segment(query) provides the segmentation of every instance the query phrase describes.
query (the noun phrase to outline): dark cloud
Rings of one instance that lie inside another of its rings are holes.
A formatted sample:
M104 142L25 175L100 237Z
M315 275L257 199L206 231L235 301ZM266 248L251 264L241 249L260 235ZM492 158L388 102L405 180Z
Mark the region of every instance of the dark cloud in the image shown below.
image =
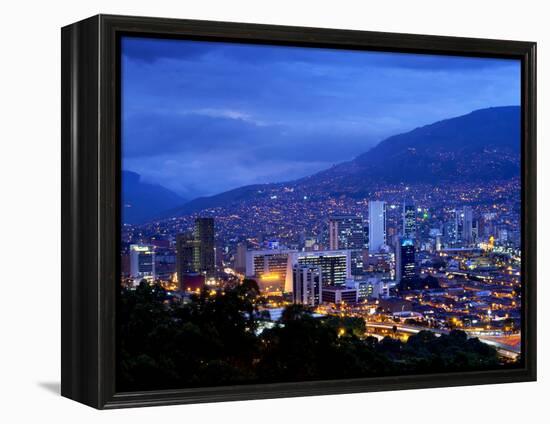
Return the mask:
M256 139L264 140L270 133L276 135L276 129L269 131L245 120L210 116L193 113L186 114L162 113L139 113L126 118L123 124L123 144L124 154L129 157L144 157L186 152L192 153L203 152L211 153L235 149L245 149L250 148L251 141Z
M274 162L298 159L303 162L320 162L345 160L371 147L374 141L368 132L351 130L345 127L306 129L299 126L257 123L232 111L211 111L207 110L202 113L143 113L132 115L123 121L123 153L126 158L148 158L152 156L183 155L192 159L193 155L219 155L234 156L236 151L243 154L232 160L241 164L269 160Z

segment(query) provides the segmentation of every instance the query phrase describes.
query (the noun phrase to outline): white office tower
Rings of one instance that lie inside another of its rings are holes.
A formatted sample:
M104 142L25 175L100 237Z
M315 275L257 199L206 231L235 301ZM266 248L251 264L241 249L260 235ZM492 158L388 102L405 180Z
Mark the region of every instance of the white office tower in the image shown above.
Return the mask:
M312 266L296 264L293 267L293 291L292 289L294 303L301 304L308 306L316 306L322 303L322 272L320 266Z
M468 206L464 206L462 214L462 239L464 243L468 245L472 243L474 238L473 235L473 213L472 208Z
M386 245L386 203L382 201L369 201L369 252L378 252L382 246Z
M154 280L156 278L155 269L155 255L153 246L134 244L130 246L130 273L132 278L134 278L134 281L137 285L143 279L150 281Z
M269 249L265 250L250 250L246 251L245 275L256 280L262 292L276 290L289 292L292 288L292 265L295 261L293 255L298 251L286 249Z

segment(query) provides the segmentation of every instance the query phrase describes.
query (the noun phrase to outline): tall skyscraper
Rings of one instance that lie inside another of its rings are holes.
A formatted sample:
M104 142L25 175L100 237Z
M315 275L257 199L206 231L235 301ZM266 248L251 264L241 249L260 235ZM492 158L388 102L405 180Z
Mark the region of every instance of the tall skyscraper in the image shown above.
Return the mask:
M466 244L471 244L473 241L473 213L472 208L468 206L464 206L461 214L462 222L462 241Z
M382 246L386 244L386 203L382 201L369 201L368 207L369 209L369 251L374 252L379 251Z
M416 208L414 204L409 202L404 202L403 207L403 235L405 238L412 239L416 238Z
M416 276L415 251L414 242L410 239L402 238L396 249L396 280L398 283L411 281Z
M214 218L197 218L195 221L195 231L194 235L197 246L194 257L196 271L210 275L212 275L215 271L215 256L214 233Z
M362 250L365 244L365 237L363 219L361 215L340 215L329 218L329 250L347 249L352 250L351 255L351 271L353 275L361 275L363 272L363 263Z
M474 243L478 241L479 240L480 232L480 220L478 219L473 219L472 224L472 242Z
M464 206L463 208L456 208L454 212L454 223L455 221L454 230L454 243L459 244L471 244L473 241L473 213L472 208L468 206Z
M192 233L185 233L183 234L178 234L176 238L176 270L180 287L184 279L185 274L196 273L195 262L195 252L197 244Z
M235 271L241 273L241 274L245 273L246 269L246 255L247 247L246 243L238 243L236 248L235 257Z
M137 244L130 245L130 275L138 284L141 279L153 280L156 278L155 269L155 254L153 246Z
M214 221L214 218L197 218L195 221L195 227L193 233L186 233L177 235L176 242L176 250L177 254L176 261L176 265L179 283L183 281L185 274L194 273L200 273L207 277L214 275L215 271Z
M314 266L295 264L293 267L293 287L292 294L294 303L310 306L316 306L322 303L322 269L318 266Z
M362 216L352 215L340 215L338 216L334 216L329 219L329 247L331 250L346 249L361 249L364 247L365 239L363 228L363 220Z

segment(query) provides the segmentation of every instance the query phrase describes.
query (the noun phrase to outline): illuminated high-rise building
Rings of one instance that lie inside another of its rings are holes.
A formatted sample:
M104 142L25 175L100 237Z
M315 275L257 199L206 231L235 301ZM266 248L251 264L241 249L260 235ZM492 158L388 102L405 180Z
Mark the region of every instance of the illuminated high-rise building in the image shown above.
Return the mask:
M416 238L416 206L412 203L404 202L403 207L403 235L405 238L412 239Z
M362 216L352 215L340 215L338 216L334 216L329 219L329 247L331 250L346 249L363 249L365 242L365 238L363 228L363 220Z
M214 223L214 218L197 218L195 221L195 226L194 237L197 244L194 254L195 267L196 271L208 275L212 275L215 271L215 264Z
M265 250L248 250L246 254L245 275L256 280L259 286L262 291L292 291L292 273L293 255L298 251L285 249L267 249Z
M451 245L456 247L461 246L463 241L464 225L464 214L462 208L456 208L451 211L451 215L450 219L446 224L444 229L447 240Z
M301 265L306 265L320 267L322 274L322 281L324 286L338 286L345 285L346 279L351 276L351 250L330 250L328 251L302 252L295 254L295 262Z
M198 246L192 233L185 233L183 234L178 234L176 238L176 270L180 287L184 279L185 275L191 273L196 273L195 262L195 251Z
M473 219L472 224L472 242L474 243L478 241L479 240L480 232L480 220L478 219Z
M235 257L235 271L241 273L245 273L246 269L246 254L247 248L246 243L238 243L236 248Z
M390 250L385 252L384 251L378 252L366 252L364 256L364 266L366 275L372 275L374 274L384 278L388 278L393 280L395 277L395 256L394 251Z
M155 255L154 246L137 244L130 245L130 276L138 283L141 279L152 280L156 279L155 268Z
M306 251L302 252L286 249L277 250L250 250L246 252L246 276L257 281L262 291L283 290L290 293L293 289L293 266L297 264L314 267L321 267L323 285L343 285L351 275L351 250L344 250Z
M462 225L462 241L467 244L471 244L473 241L473 213L472 208L468 206L464 206L461 213Z
M473 217L473 213L472 208L468 206L464 206L463 208L456 208L454 212L454 238L453 242L457 244L471 244L474 239L474 234L473 232L474 228Z
M361 215L340 215L329 218L329 249L333 250L344 249L352 250L351 255L351 271L353 275L361 275L363 272L363 263L362 250L365 244L365 239L363 219Z
M212 218L197 218L195 222L195 227L193 233L188 233L178 234L176 238L176 270L180 284L184 279L184 275L192 273L198 273L208 277L214 275L215 271L214 219Z
M382 246L386 245L386 203L382 201L369 201L368 207L369 209L369 251L374 252L379 251Z
M322 269L318 266L314 266L295 264L293 267L293 286L292 295L294 303L302 304L308 306L316 306L322 303Z
M398 283L411 281L416 276L415 252L415 248L413 240L404 238L400 240L400 242L396 249L396 280Z

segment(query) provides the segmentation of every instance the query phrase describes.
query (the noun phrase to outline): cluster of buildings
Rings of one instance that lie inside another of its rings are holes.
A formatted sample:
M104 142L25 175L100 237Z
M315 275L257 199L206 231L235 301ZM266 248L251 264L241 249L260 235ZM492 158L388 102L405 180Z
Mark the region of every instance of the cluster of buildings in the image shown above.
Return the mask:
M285 247L276 241L270 241L262 248L249 248L245 242L237 243L231 263L223 264L223 254L217 255L215 236L214 218L200 217L195 219L193 230L177 234L171 245L154 240L149 244L130 244L128 250L129 267L123 276L134 286L142 280L166 280L182 291L195 291L211 280L223 280L230 268L230 275L255 279L263 293L270 295L292 294L293 301L313 306L326 302L338 303L343 302L349 303L358 302L370 296L389 296L389 288L396 284L395 276L399 279L413 277L416 269L414 246L407 238L395 252L388 246L386 230L386 203L381 201L369 202L368 229L361 215L333 215L328 222L328 240L326 249L322 249L317 239L305 240L302 249ZM413 238L416 227L415 214L408 213L408 206L404 205L404 231Z
M367 229L362 215L334 215L328 219L328 249L320 249L318 243L305 244L301 250L295 249L275 248L246 250L241 243L236 258L236 269L249 278L255 279L264 293L292 293L292 301L314 307L324 303L358 303L370 297L389 297L391 287L400 281L394 278L413 278L416 273L414 245L409 239L405 239L395 252L388 244L386 226L386 203L381 201L371 201L369 205ZM412 237L416 228L415 216L407 215L408 205L404 204L403 227Z
M459 207L438 203L430 207L421 207L413 202L380 201L356 202L357 208L343 208L346 213L341 213L339 200L325 203L322 223L312 209L295 220L304 220L303 231L289 230L295 223L291 217L284 217L276 210L253 212L265 216L259 233L254 225L243 224L241 215L228 212L219 217L197 216L169 220L130 228L123 233L122 278L125 285L134 286L142 280L159 281L167 288L184 297L206 286L223 289L224 285L237 283L245 278L254 279L265 297L272 300L272 312L290 303L302 304L318 310L334 310L371 319L371 313L378 319L410 316L432 326L452 325L469 326L478 331L498 331L518 325L521 319L521 260L518 211L512 203ZM229 230L238 224L239 232Z
M193 231L176 234L174 247L170 249L170 243L159 243L154 239L152 244L130 244L129 249L129 273L124 274L124 265L123 269L123 277L126 277L131 285L137 285L142 280L150 281L161 280L166 280L176 284L176 287L182 291L195 291L203 286L210 280L217 276L214 218L196 218Z

